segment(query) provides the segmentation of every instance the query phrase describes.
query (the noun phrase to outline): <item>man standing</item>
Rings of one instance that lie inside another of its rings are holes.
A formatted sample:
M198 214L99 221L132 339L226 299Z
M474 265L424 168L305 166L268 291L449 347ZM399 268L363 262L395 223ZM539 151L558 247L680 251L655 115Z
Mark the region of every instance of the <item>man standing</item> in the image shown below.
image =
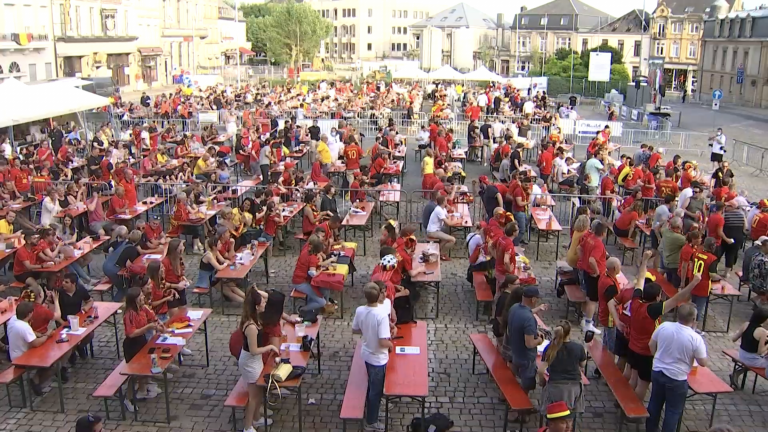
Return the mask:
M584 171L587 178L583 180L588 189L588 195L597 195L600 182L600 177L601 173L605 172L605 168L602 162L604 157L604 152L601 151L594 157L588 160L586 163Z
M678 217L674 217L669 221L668 226L664 226L660 229L662 250L664 256L663 263L666 280L676 287L680 286L681 281L681 277L677 271L680 266L681 252L686 243L686 237L682 234L683 224L682 219Z
M722 163L724 155L726 151L725 148L727 141L727 139L723 132L722 128L718 128L715 136L709 137L710 142L709 146L712 147L711 152L711 159L713 172L716 168L717 164Z
M366 397L365 431L384 431L385 427L378 420L380 403L383 393L389 353L393 348L391 340L391 334L389 314L390 310L379 305L379 300L386 295L386 290L381 290L376 283L367 283L364 288L364 295L366 299L366 305L357 308L352 326L352 333L362 335L362 342L361 356L365 362L368 379L368 391Z
M523 291L523 301L512 306L508 312L507 329L502 349L502 356L508 361L512 363L512 371L520 381L521 388L527 393L536 388L537 363L536 365L537 347L544 341L544 337L539 331L533 311L541 297L537 286L526 286Z
M606 251L603 243L607 230L607 226L601 222L597 221L591 232L587 232L581 238L577 250L579 259L577 265L582 283L582 288L586 293L587 300L584 304L584 317L581 323L583 331L591 331L598 335L603 333L593 325L593 317L598 305L599 299L599 294L598 283L600 276L606 272Z
M84 286L78 284L78 279L76 273L68 273L63 276L62 287L57 291L59 296L59 303L61 315L59 324L66 325L68 322L68 317L76 315L82 311L89 311L93 305L94 301ZM94 332L82 339L78 345L76 351L81 359L87 359L87 347L94 337ZM69 358L69 363L73 365L77 362L74 351Z
M330 167L332 162L332 158L330 149L327 143L328 142L328 138L326 134L321 134L320 141L317 146L316 155L321 164L323 176L328 176L328 171Z
M678 309L678 322L666 322L660 325L653 334L649 345L653 356L652 389L648 407L649 416L646 421L646 432L657 432L663 407L664 409L664 420L660 432L674 432L682 415L689 387L687 377L695 360L699 365L706 367L708 362L706 345L700 335L695 332L692 327L696 324L696 309L693 304L687 303L681 305Z

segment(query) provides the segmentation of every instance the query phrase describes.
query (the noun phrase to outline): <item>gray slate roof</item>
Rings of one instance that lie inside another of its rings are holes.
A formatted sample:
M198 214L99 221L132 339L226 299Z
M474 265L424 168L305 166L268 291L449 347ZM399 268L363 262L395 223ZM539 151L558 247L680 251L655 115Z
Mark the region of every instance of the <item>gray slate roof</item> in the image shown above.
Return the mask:
M410 28L425 28L429 26L440 28L460 28L464 27L479 28L494 30L498 28L496 24L496 19L464 3L459 3L436 14L425 19L412 24ZM509 24L504 25L509 26Z

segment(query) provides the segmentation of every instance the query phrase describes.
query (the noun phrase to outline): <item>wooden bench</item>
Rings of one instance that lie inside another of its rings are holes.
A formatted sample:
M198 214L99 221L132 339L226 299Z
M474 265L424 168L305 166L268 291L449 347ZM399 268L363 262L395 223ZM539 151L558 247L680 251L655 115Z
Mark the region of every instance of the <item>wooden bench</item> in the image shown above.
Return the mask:
M296 301L297 300L303 300L305 305L307 300L307 295L304 293L295 289L292 289L292 290L289 296L290 296L292 303L292 308L295 314L297 312Z
M24 383L22 377L25 372L24 368L12 366L0 372L0 384L5 386L7 394L9 407L13 408L10 390L10 386L15 383L18 384L21 392L22 400L22 408L26 408L26 397Z
M738 289L741 291L742 288L746 287L747 291L747 297L746 301L750 301L752 291L751 291L749 279L747 278L745 281L744 277L743 272L739 271L735 271L734 273L739 279ZM739 301L741 301L740 298Z
M744 389L746 383L746 379L749 372L753 372L755 375L752 392L754 394L756 390L757 377L761 377L764 379L768 379L766 376L766 368L761 368L749 367L739 360L739 351L735 349L727 349L722 351L727 357L730 357L734 365L732 372L732 376L741 371L744 371L744 375L738 388L742 390Z
M566 261L558 260L556 263L556 270L554 287L556 291L559 283L561 279L573 279L578 278L577 270L568 265Z
M504 420L503 430L507 432L508 419L509 411L517 412L520 423L520 430L524 430L523 415L535 411L534 407L527 394L520 386L515 376L487 334L470 334L470 338L473 344L473 352L472 373L475 374L476 360L478 353L486 366L488 372L495 382L507 403Z
M421 161L423 158L423 152L427 149L422 149L417 146L417 147L414 148L414 159L417 161Z
M578 320L582 310L579 309L580 304L587 302L586 293L581 289L580 285L571 284L573 285L565 285L564 289L566 294L566 306L564 319L568 320L568 315L571 305L573 307Z
M194 287L192 290L192 294L196 296L198 307L202 308L202 296L208 296L211 307L213 309L213 293L212 295L213 290L211 288L201 287Z
M225 407L231 408L232 412L232 418L233 432L237 432L237 418L236 413L237 409L245 409L249 399L247 384L241 377L238 380L235 386L229 394L224 403Z
M126 420L126 417L124 401L125 396L122 387L129 377L121 374L122 369L126 366L124 359L110 374L92 394L93 398L99 398L104 400L104 405L107 419L110 419L109 400L116 396L120 406L121 416L122 420Z
M647 418L649 414L644 404L636 395L634 390L618 368L615 363L613 354L608 351L596 338L591 343L587 345L590 357L594 362L597 368L616 399L621 409L621 416L619 420L619 427L618 432L621 432L624 423L623 419L638 421Z
M614 238L618 241L619 245L618 246L622 253L621 256L621 262L623 266L625 259L626 253L631 250L632 252L632 263L635 259L635 252L639 247L636 242L629 238L618 237L614 233Z
M105 293L109 293L111 297L114 295L112 283L107 279L106 281L102 281L92 289L92 292L99 294L101 301L104 301L104 297Z
M307 236L302 233L297 233L292 237L298 241L300 251L303 247L304 243L308 240L308 236Z
M475 291L476 303L476 320L479 320L480 309L483 304L493 302L493 293L486 279L486 272L479 271L472 273L473 277L473 286Z
M346 432L346 422L351 420L360 421L362 426L365 410L365 403L368 387L368 382L366 366L361 354L362 343L359 341L356 347L351 366L340 411L340 418L343 423L343 431Z

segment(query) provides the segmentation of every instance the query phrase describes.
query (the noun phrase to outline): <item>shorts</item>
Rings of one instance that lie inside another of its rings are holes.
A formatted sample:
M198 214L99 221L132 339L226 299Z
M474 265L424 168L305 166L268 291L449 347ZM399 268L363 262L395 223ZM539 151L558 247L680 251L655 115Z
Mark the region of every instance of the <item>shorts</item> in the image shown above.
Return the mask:
M588 299L593 302L599 302L598 282L598 278L594 277L585 271L580 271L583 281L581 285L583 291L585 291Z
M615 346L617 330L615 327L604 327L602 337L602 343L605 348L610 352L615 354Z
M274 338L281 338L282 336L282 331L280 323L273 325L264 325L263 330L267 339Z
M564 187L571 188L575 187L575 182L574 178L568 178L558 183L558 185Z
M89 228L92 233L97 234L98 234L100 230L104 229L105 225L111 222L107 221L100 221L96 222L92 222L89 224Z
M714 151L711 155L710 161L713 162L722 162L723 160L723 154L714 153Z
M272 245L274 240L274 237L264 232L263 232L260 237L259 240L263 239L265 241L269 244Z
M527 392L536 389L536 385L537 365L535 361L530 362L516 363L512 363L512 371L518 379L523 390Z
M709 297L707 296L703 296L691 295L691 301L695 304L697 311L697 322L702 322L704 318Z
M629 354L629 341L623 332L616 331L615 337L614 348L613 354L621 358L628 358Z
M647 355L639 354L630 349L629 351L628 362L633 370L637 371L639 379L646 382L651 382L652 378L653 359L653 355Z
M25 283L27 279L31 278L35 279L39 279L40 277L39 273L37 272L23 272L25 273L18 274L14 274L14 278L19 282Z
M627 230L619 228L614 224L613 229L614 233L617 237L624 238L628 238L629 236L629 230Z
M180 307L188 305L187 304L186 289L181 289L183 290L177 290L177 292L179 296L178 298L167 302L168 308L172 309Z

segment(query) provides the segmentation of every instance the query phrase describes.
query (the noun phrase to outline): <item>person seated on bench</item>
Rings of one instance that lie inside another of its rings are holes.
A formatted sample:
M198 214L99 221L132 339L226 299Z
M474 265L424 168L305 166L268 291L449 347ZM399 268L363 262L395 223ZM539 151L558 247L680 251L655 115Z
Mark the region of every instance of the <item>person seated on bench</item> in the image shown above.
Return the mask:
M307 244L301 251L296 263L292 278L292 288L307 295L307 302L304 307L309 310L317 310L329 314L334 312L336 308L335 304L326 301L328 289L321 289L317 290L310 284L313 277L320 273L323 267L336 262L336 257L331 257L323 261L320 261L324 247L324 241L315 235L311 235L307 240Z
M642 213L642 201L636 201L616 219L613 229L616 236L622 238L633 238L635 235L635 231L636 223Z
M598 281L601 274L605 273L606 269L606 251L603 241L607 232L607 226L598 220L593 229L582 236L577 249L578 259L577 266L581 282L581 288L586 294L587 301L583 303L583 319L581 325L583 331L591 331L598 335L602 333L593 323L593 318L599 302Z
M638 278L646 275L642 288L635 289L630 306L630 329L628 362L631 367L625 371L625 378L629 379L630 384L635 390L636 395L640 401L644 399L652 379L652 370L654 359L649 344L652 335L659 323L661 316L674 309L688 299L694 288L702 279L701 274L695 274L688 286L666 301L661 303L662 289L652 276L645 273L648 261L653 257L653 251L646 251L643 255Z
M24 283L29 286L37 284L36 280L40 278L40 274L37 270L53 266L54 262L42 261L38 258L37 246L41 237L34 231L30 230L26 230L22 233L25 244L17 249L14 259L13 268L13 273L16 281Z
M568 408L567 404L561 400L550 404L546 406L546 411L547 425L539 429L538 432L562 432L571 431L573 426L573 418L574 416Z
M486 241L485 230L487 226L486 222L480 221L475 226L475 231L467 235L466 241L468 249L469 265L467 271L467 278L468 282L473 283L473 272L481 271L486 272L495 267L495 259L491 256L488 245Z
M533 314L533 310L541 297L537 286L529 286L524 288L522 302L511 307L508 314L507 328L501 353L503 358L511 363L511 370L519 380L521 388L527 394L536 388L537 364L536 365L537 348L544 340L544 336L538 330L537 322Z
M768 319L768 309L764 307L756 307L753 311L749 321L743 324L731 338L732 342L736 342L741 340L739 350L739 361L748 367L755 368L768 368L768 358L765 357L768 352L768 331L762 326ZM741 374L748 372L748 368L742 368L739 372L730 376L732 386L736 387L736 383L740 380Z
M61 282L61 287L57 291L59 297L60 313L59 324L67 325L69 316L75 316L82 311L90 311L93 305L94 301L85 287L78 283L78 276L74 273L66 273ZM81 359L87 359L87 347L96 335L92 331L89 335L82 338L76 349L77 353ZM74 351L69 357L69 363L74 366L77 360Z
M451 261L448 255L450 250L454 245L457 239L443 231L446 219L448 215L447 204L447 198L443 195L439 195L435 200L437 205L430 216L426 229L427 234L426 236L428 240L438 241L439 245L441 261Z
M204 247L199 239L203 233L203 225L181 225L190 222L193 218L192 214L195 214L198 210L196 205L188 202L187 194L184 192L179 192L176 197L175 205L170 220L171 228L167 234L174 236L182 234L191 236L193 240L193 253L204 254Z
M572 413L584 413L583 387L581 376L586 365L587 359L585 348L581 343L570 340L571 326L567 320L562 320L552 329L553 335L549 345L544 350L542 354L542 363L538 366L537 381L542 388L541 405L541 414L546 414L546 407L552 403L564 401ZM545 378L549 372L549 379Z
M35 333L31 326L31 321L35 307L33 303L27 301L23 301L17 305L15 315L8 321L7 332L7 336L9 344L8 349L11 362L19 357L31 348L36 348L45 343L52 333L53 329L47 330L41 334ZM41 384L51 377L57 371L57 365L47 368L36 368L30 379L30 385L33 393L37 396L42 396L42 388ZM64 382L65 372L65 368L62 367L62 382Z

